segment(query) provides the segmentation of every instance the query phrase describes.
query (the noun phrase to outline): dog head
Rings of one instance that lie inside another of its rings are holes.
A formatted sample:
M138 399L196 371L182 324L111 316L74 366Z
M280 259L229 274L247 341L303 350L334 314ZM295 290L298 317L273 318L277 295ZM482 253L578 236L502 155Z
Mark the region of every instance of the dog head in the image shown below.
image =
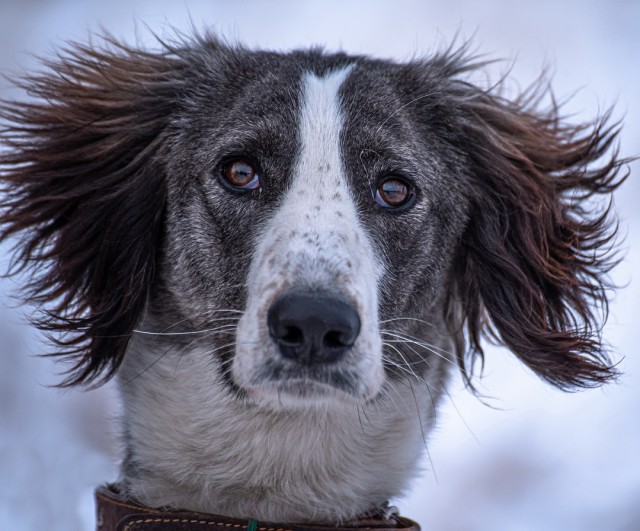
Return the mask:
M162 342L168 333L179 354L197 348L216 361L219 374L233 392L259 402L280 405L371 401L388 381L444 370L442 360L457 360L467 378L474 359L482 358L481 338L486 335L505 345L543 379L564 388L602 384L615 374L600 340L593 303L606 308L606 274L612 264L606 248L614 233L608 208L599 209L595 196L610 194L622 181L614 145L617 129L608 125L609 115L585 125L566 124L556 106L541 110L542 86L511 101L465 82L464 73L477 67L455 50L403 64L313 50L286 54L248 51L205 37L155 53L134 50L114 42L104 50L78 46L50 65L54 71L30 77L20 83L37 99L3 105L4 130L2 236L23 235L14 265L32 274L25 298L46 309L38 326L57 334L58 353L71 361L67 385L109 378L121 364L135 330L155 333L154 341Z

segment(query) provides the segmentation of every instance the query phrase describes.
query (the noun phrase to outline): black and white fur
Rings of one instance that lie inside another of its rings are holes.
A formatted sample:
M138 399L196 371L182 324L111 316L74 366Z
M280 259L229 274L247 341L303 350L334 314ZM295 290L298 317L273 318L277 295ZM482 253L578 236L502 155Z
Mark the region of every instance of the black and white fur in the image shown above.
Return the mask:
M606 308L607 245L614 233L609 215L591 198L612 192L621 180L614 144L617 128L607 126L608 115L589 124L568 125L555 105L542 109L543 84L511 101L465 82L464 73L480 67L453 50L404 64L315 50L278 54L225 45L209 35L149 53L112 42L103 49L75 46L49 65L52 70L18 82L38 98L25 103L3 103L5 153L0 160L5 196L2 213L3 235L20 234L15 266L32 274L25 298L47 309L37 325L51 332L70 365L68 384L86 383L117 374L124 405L123 436L126 448L119 485L126 495L150 506L179 508L272 521L339 521L367 512L403 492L414 475L451 371L458 364L468 382L474 361L482 358L481 337L486 334L508 347L541 377L562 388L602 384L615 375L599 337L593 301ZM274 304L291 294L337 302L357 312L359 334L338 357L306 363L285 355L268 322ZM225 169L232 160L249 161L260 177L257 189L235 190L224 181ZM412 201L393 209L375 199L382 182L393 176L411 189Z

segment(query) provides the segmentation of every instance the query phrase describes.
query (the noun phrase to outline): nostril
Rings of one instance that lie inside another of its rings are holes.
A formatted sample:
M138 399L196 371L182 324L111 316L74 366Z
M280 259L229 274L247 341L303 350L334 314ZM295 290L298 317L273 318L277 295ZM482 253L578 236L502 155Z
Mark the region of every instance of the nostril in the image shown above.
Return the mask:
M278 339L291 345L302 345L304 342L304 336L303 332L299 327L295 326L286 326L284 329L284 334L278 337Z
M339 348L350 347L353 345L354 341L349 338L343 331L331 330L324 335L323 341L323 345L329 348Z

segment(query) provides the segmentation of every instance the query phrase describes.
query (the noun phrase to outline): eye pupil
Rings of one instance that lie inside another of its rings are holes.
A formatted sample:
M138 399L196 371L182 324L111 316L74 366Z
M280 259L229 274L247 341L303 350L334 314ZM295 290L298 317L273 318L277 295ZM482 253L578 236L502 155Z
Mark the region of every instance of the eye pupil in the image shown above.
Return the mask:
M403 180L396 178L389 178L382 182L378 187L376 193L376 202L384 207L398 207L404 205L411 197L411 191L409 185Z
M252 165L243 160L237 160L227 163L223 168L223 177L232 187L240 189L254 189L260 187L260 182L259 177Z

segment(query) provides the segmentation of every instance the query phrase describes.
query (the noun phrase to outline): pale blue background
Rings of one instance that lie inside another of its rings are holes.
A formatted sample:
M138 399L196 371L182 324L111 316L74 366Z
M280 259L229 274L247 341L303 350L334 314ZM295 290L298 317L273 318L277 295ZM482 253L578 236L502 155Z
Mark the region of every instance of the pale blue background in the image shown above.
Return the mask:
M561 98L580 88L566 109L584 120L616 101L616 116L626 122L621 148L624 155L640 154L640 2L634 1L388 1L224 1L112 0L105 2L82 0L20 1L0 0L0 69L6 73L35 65L31 54L47 54L68 39L86 40L88 31L103 27L130 42L152 43L147 27L161 35L171 36L171 25L183 30L208 27L248 45L284 49L312 44L396 58L407 58L450 43L456 33L473 39L479 50L508 61L493 67L493 79L513 65L512 76L524 87L546 62L555 69L554 87ZM502 530L640 530L640 357L637 346L640 340L638 269L640 264L640 167L635 162L632 177L616 196L626 240L627 259L616 271L615 280L629 285L616 296L605 334L619 352L625 376L618 386L576 394L563 394L547 387L500 350L489 350L486 377L480 384L490 408L456 385L440 414L439 428L431 435L430 456L436 472L424 472L407 498L398 502L404 514L420 521L425 531ZM93 530L92 486L117 476L117 403L111 385L92 393L47 389L55 369L51 362L30 356L40 350L40 340L24 322L22 315L33 310L15 307L9 296L16 282L0 281L0 530ZM8 245L0 246L0 261L6 264ZM6 81L0 81L3 96L11 95Z

